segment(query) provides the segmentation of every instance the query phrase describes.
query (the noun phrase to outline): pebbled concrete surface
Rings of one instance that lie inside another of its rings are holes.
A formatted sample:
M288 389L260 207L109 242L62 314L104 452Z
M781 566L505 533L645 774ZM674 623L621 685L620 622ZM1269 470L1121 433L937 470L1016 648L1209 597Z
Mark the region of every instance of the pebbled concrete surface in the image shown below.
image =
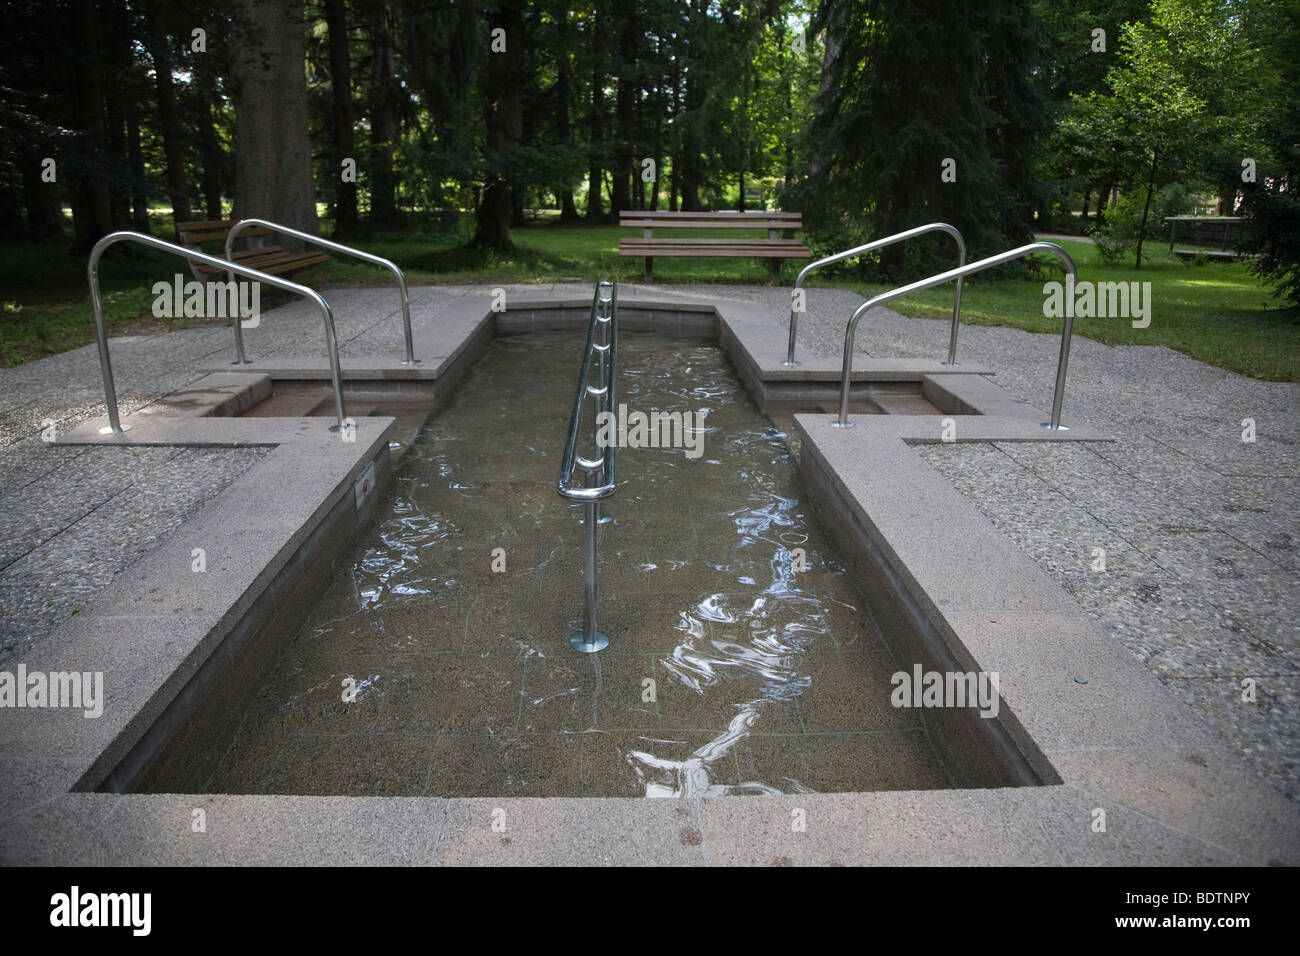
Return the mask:
M2 458L13 479L0 484L0 663L21 656L49 632L73 616L121 572L177 528L205 502L264 457L270 448L87 447L22 448L21 444Z

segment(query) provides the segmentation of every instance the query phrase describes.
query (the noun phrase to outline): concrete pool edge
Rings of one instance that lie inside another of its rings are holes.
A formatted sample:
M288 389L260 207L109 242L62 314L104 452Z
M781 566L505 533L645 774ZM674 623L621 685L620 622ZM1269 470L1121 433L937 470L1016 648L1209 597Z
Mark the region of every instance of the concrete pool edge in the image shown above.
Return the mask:
M1088 617L1057 587L1058 604L1035 584L1036 604L995 610L1008 618L992 629L976 619L989 608L957 599L934 601L936 611L982 665L1011 648L1033 647L1023 633L1045 627L1096 651L1088 662L1133 683L1126 701L1137 715L1155 718L1160 741L1051 738L1053 722L1070 718L1070 704L1035 698L1028 680L1003 689L1016 718L1048 736L1039 742L1064 783L1041 787L738 798L703 802L630 799L483 799L185 796L68 792L101 756L83 718L34 721L44 744L15 751L6 740L0 764L8 781L0 815L0 859L7 863L567 863L1240 863L1295 862L1298 826L1291 806L1192 723L1191 714L1133 662L1121 648L1096 643ZM906 521L912 494L871 494L869 462L928 467L906 448L909 440L936 440L934 418L874 416L824 439L812 424L813 445L835 459L836 476L894 551L908 543L888 523ZM978 372L953 379L935 363L863 360L854 380L875 369L935 383L985 415L957 421L961 440L1045 440L1040 412L991 390ZM739 346L725 347L739 369L741 348L766 377L774 344L783 358L784 331L737 305L717 304L720 341L730 332ZM135 431L130 442L236 444L237 420L175 423L156 415L159 432ZM950 487L944 515L957 542L983 525L1007 548L1020 552ZM492 313L446 325L446 369L491 321ZM944 569L917 550L899 558L920 584ZM180 616L171 615L135 642L168 641ZM1096 440L1105 436L1074 426L1049 440ZM793 809L805 810L808 825L800 832L790 826ZM1107 810L1107 832L1092 831L1095 809ZM490 829L496 809L505 810L506 833ZM839 368L809 369L799 375L837 377ZM206 833L193 829L195 809L205 810ZM253 444L269 444L267 422L264 418ZM359 420L357 447L368 439ZM92 667L81 656L67 666ZM168 542L184 542L182 528Z

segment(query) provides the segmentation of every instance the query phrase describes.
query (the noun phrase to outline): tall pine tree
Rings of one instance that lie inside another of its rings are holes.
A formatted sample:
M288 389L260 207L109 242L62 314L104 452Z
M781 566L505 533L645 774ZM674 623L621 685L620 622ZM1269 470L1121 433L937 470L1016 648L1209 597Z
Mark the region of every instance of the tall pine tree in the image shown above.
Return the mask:
M826 31L822 82L808 136L809 176L791 195L801 205L823 251L836 250L932 221L948 221L962 230L974 255L989 255L1023 240L1029 230L1034 185L1027 156L1030 138L1045 120L1044 108L1027 82L1033 56L1032 17L1028 0L822 0L814 25ZM952 265L951 251L933 244L890 247L880 259L885 275L896 280Z

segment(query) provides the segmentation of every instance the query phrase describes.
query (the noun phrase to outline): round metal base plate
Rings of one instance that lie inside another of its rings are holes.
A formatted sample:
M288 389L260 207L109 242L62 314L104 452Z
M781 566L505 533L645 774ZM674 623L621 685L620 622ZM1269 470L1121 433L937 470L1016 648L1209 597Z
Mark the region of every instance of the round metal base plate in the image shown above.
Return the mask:
M602 632L596 631L593 643L587 643L583 631L574 631L568 641L575 650L585 653L591 653L599 651L608 646L610 642L609 637Z
M1041 423L1041 427L1051 430L1063 431L1067 431L1069 430L1067 426L1061 425L1054 429L1050 422Z
M792 361L783 361L781 364L786 367L799 367L801 363L796 360Z
M840 423L838 419L831 419L830 424L834 427L839 427L848 428L855 427L856 423L852 421L848 421L844 423Z
M113 428L110 426L105 426L98 429L100 435L110 435L115 433ZM131 429L132 425L121 422L120 427L123 432Z

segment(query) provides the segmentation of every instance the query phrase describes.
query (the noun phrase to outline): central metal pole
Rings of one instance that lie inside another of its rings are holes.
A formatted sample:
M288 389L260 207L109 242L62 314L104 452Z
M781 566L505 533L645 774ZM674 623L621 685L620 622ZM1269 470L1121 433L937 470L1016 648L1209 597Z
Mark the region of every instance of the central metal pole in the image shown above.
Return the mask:
M603 412L611 412L615 405L616 287L610 282L599 282L593 296L586 345L556 489L568 501L581 501L584 505L584 605L581 629L570 633L570 645L583 653L596 652L608 646L611 639L597 627L597 545L598 527L602 522L600 500L613 494L615 489L616 440L601 441ZM592 416L591 457L578 454L579 436L585 410ZM581 488L574 485L574 467L584 474ZM608 299L601 296L607 286L610 292Z
M574 631L570 638L571 647L581 652L590 653L604 649L610 642L609 636L599 631L597 625L597 532L600 508L599 499L586 502L584 512L584 614L582 631ZM598 480L596 470L590 469L586 471L586 487L594 487Z
M590 501L585 504L584 524L585 528L584 557L584 617L582 630L574 632L570 638L571 647L581 652L589 653L601 650L609 645L611 639L597 629L597 530L600 508L599 501ZM587 472L587 487L595 486L596 478L595 472Z

